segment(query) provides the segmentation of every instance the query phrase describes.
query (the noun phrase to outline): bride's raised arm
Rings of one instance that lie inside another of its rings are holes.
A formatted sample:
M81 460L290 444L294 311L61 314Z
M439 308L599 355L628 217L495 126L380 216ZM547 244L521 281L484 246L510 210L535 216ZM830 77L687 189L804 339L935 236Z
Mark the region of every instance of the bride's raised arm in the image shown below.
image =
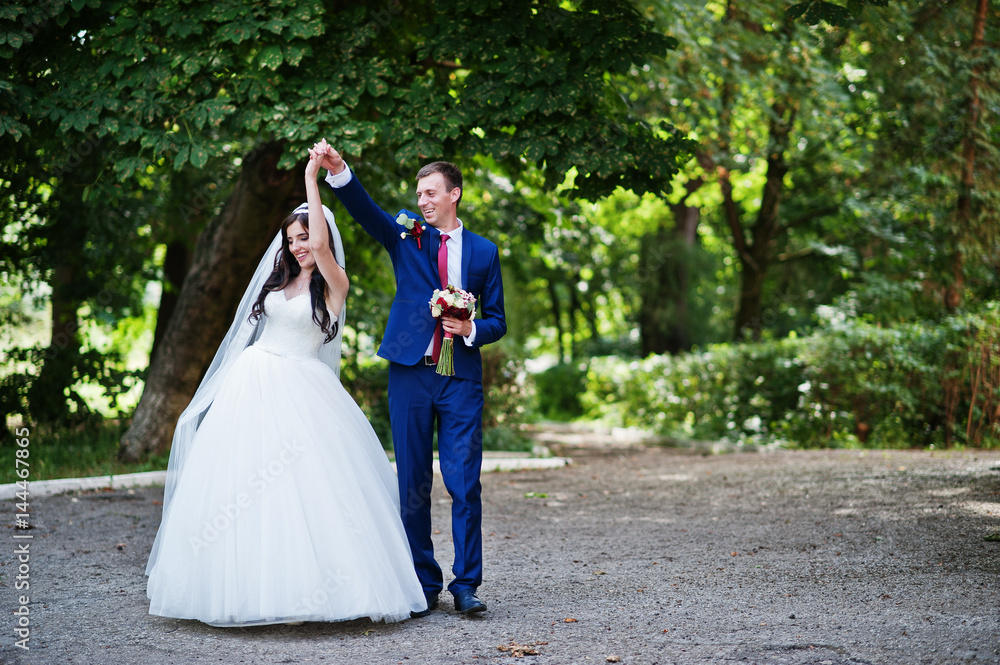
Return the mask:
M316 264L326 283L325 295L327 307L334 319L338 317L344 305L349 287L349 281L345 271L337 262L330 245L330 234L319 193L317 179L324 155L312 149L309 152L310 158L306 167L305 180L308 208L309 230L309 246Z

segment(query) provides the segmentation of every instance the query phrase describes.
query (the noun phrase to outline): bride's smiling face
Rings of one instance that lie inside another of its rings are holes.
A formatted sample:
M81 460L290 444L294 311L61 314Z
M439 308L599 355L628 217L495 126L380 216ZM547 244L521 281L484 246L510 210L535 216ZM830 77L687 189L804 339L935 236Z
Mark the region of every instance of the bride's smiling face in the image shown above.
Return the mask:
M309 246L309 236L308 231L299 221L295 221L287 227L286 234L289 251L302 269L312 269L316 264Z

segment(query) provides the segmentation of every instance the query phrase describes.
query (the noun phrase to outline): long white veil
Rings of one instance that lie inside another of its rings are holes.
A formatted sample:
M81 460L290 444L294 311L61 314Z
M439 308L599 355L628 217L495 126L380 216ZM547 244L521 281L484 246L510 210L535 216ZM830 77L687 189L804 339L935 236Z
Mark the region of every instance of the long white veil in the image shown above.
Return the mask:
M248 286L243 294L231 326L189 404L179 417L172 440L165 486L161 524L166 522L174 492L199 427L233 364L241 352L259 338L267 319L263 316L256 322L250 322L249 317L253 305L280 257L285 240L280 229L261 259ZM338 317L336 336L321 347L319 358L339 376L342 339L346 316L346 301ZM335 259L340 266L346 268L344 248L332 211L324 205L323 210L333 241ZM148 576L156 561L160 547L160 530L157 534L145 572ZM308 204L303 202L292 213L308 213Z

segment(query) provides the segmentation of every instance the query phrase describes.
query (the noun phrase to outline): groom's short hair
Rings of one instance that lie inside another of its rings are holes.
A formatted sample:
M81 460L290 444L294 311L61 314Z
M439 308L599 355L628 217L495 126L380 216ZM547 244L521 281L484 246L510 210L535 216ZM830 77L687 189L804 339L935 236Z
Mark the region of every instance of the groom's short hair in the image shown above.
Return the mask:
M416 179L418 180L436 173L442 174L450 191L456 188L463 190L463 178L460 170L455 164L444 161L435 161L424 166L417 172ZM462 191L455 206L461 201L461 197Z

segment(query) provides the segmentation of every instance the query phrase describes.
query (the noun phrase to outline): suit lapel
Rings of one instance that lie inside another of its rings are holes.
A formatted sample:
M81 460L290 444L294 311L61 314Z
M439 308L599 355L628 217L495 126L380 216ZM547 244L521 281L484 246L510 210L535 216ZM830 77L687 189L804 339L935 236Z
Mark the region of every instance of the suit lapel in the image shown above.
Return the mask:
M464 227L462 234L462 261L461 272L462 288L467 291L471 292L468 275L469 275L469 267L471 263L473 250L472 247L472 240L471 233Z
M429 262L434 275L438 274L436 257L440 246L440 232L435 228L424 222L424 226L426 237L426 245L428 249L426 253Z

